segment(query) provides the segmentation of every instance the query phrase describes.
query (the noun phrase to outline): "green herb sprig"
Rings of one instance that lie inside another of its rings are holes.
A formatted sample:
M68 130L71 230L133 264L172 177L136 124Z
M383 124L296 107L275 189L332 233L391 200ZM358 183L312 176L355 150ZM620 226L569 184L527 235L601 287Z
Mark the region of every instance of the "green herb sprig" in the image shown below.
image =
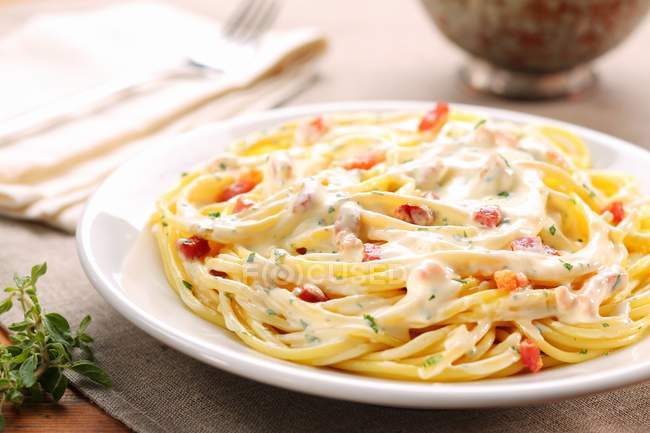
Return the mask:
M44 313L37 295L36 282L47 272L47 264L43 263L32 267L30 274L26 276L14 276L14 286L3 289L9 295L0 302L0 315L9 311L17 304L23 312L23 320L9 325L11 345L0 347L0 409L5 401L19 407L26 399L39 400L47 393L55 401L61 399L69 381L62 373L66 370L72 370L105 387L110 387L112 382L109 376L93 362L92 344L94 340L85 332L91 322L91 317L87 316L82 319L77 329L73 332L68 321L58 313ZM4 419L0 412L0 431L4 426Z

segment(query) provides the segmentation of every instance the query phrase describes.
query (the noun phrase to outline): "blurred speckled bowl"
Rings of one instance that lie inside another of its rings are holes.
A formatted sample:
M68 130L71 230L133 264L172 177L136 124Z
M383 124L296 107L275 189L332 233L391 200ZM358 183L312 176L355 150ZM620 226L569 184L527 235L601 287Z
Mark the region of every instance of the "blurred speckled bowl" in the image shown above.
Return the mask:
M580 91L594 83L595 77L588 63L616 46L626 38L642 20L650 7L650 0L422 0L425 9L444 35L472 55L473 59L463 69L462 76L472 87L506 96L534 98L559 96Z

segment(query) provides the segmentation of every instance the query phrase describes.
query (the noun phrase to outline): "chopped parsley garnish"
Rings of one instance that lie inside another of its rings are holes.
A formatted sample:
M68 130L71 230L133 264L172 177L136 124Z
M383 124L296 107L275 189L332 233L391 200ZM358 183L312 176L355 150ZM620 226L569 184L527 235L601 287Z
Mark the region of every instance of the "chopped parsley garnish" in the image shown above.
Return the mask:
M161 223L163 227L167 227L168 225L169 224L165 221L161 221L163 222Z
M431 294L431 296L427 299L430 301L436 298L436 294L434 293L435 294Z
M222 170L226 170L226 164L224 162L220 162L219 164L219 168Z
M468 280L467 279L453 278L453 281L456 281L462 284L467 284Z
M269 308L267 308L266 313L268 315L272 316L276 316L277 314L273 309Z
M428 231L428 228L422 227L420 227L415 230L419 231Z
M335 212L335 208L334 206L330 206L328 209L328 213L330 213L330 214Z
M509 162L503 155L499 154L499 155L502 159L508 168L512 168Z
M609 323L605 322L603 324L602 322L602 327L605 327L606 328L610 326Z
M435 365L441 361L442 357L442 355L438 354L436 354L425 359L425 360L422 365L426 368L431 367Z
M368 314L364 314L363 319L367 322L369 327L376 333L380 332L379 331L379 328L374 317Z
M186 177L188 174L188 172L182 172L181 175L181 177Z
M498 196L506 198L510 196L510 193L506 191L502 191L497 194Z
M307 342L311 344L318 343L321 341L320 338L306 333L305 338L307 341Z
M556 227L554 226L556 225L552 225L549 227L549 231L551 235L555 235L557 231Z
M287 254L283 251L278 249L274 249L276 250L273 250L275 264L278 265L280 265L283 261L286 255Z
M209 217L214 218L219 218L221 215L221 213L217 211L218 212L209 212L208 215Z
M620 282L622 276L619 272L619 274L617 274L616 279L612 287L612 289L616 289Z
M189 290L191 290L193 289L193 285L189 282L185 280L182 280L183 285Z
M573 269L573 265L567 262L563 262L563 266L569 271L571 271Z
M584 355L588 353L588 350L586 349L582 349L578 352L583 355Z
M255 252L251 252L248 256L246 260L247 263L253 263L255 259Z
M486 123L486 119L482 119L476 123L474 127L474 130L478 129L480 127L484 124Z

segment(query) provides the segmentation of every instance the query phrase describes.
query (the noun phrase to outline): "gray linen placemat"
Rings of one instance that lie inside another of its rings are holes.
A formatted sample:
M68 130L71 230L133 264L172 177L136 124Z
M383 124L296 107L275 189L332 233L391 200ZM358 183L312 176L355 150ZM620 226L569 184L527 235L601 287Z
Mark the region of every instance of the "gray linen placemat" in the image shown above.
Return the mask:
M0 283L9 282L14 272L26 272L31 264L47 260L49 270L39 287L45 308L62 313L76 324L85 313L90 313L94 320L89 332L96 338L96 353L99 364L109 372L115 384L112 390L98 389L80 377L72 376L74 385L99 406L137 432L146 433L201 433L214 432L255 433L326 432L330 433L381 432L517 432L648 432L650 424L650 382L613 392L533 407L479 410L412 410L385 408L308 396L253 382L202 364L160 343L136 328L104 302L85 277L78 262L73 237L35 224L0 220L0 239L4 240L0 253Z

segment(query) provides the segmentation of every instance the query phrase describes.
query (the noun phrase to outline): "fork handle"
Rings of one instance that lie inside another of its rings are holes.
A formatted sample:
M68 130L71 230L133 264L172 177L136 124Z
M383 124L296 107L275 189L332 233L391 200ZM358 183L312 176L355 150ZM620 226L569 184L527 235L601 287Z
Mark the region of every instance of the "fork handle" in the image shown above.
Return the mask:
M0 145L2 145L25 136L45 131L67 120L71 120L82 113L97 109L102 102L107 102L126 96L138 88L158 81L185 76L190 72L196 74L199 70L186 65L182 67L171 68L144 75L130 77L117 81L110 82L75 94L68 97L64 97L62 102L49 103L5 121L0 127Z

